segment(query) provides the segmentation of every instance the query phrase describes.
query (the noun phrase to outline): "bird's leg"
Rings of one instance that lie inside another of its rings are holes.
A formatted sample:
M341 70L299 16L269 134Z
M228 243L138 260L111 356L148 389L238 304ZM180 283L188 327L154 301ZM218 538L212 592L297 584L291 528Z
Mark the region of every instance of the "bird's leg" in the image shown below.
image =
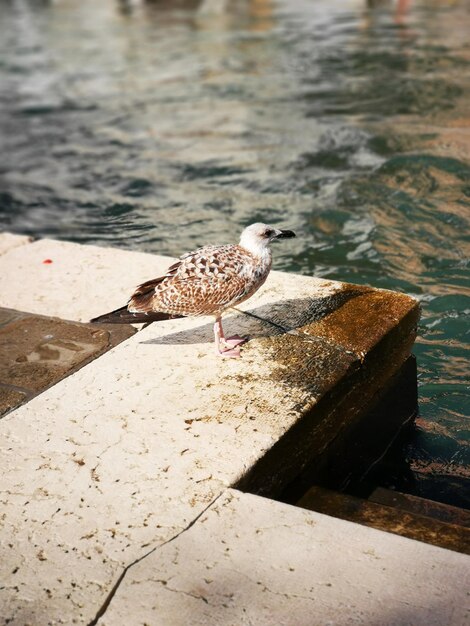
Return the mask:
M234 335L230 337L226 338L223 331L222 325L222 321L220 321L220 333L221 339L223 344L230 348L234 348L243 344L247 342L248 339L246 337L242 337L238 335Z
M236 358L240 357L240 352L239 345L245 341L241 337L238 342L231 345L228 342L232 340L226 340L225 338L221 320L221 317L217 317L214 326L214 333L216 349L217 354L222 357L229 358Z

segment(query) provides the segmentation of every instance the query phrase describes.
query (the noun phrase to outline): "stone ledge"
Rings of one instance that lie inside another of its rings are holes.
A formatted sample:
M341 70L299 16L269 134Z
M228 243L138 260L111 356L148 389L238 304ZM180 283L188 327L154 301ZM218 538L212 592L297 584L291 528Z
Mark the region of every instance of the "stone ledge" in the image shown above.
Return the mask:
M407 296L306 277L273 272L264 288L244 305L250 314L238 313L227 318L225 330L251 336L240 360L218 360L212 346L212 320L197 319L168 320L148 327L5 417L0 424L3 523L2 532L1 579L7 581L0 603L11 624L38 623L89 623L126 566L188 526L224 489L254 476L261 492L273 495L300 470L310 455L324 448L346 421L358 417L358 408L408 356L414 336L418 309L417 302ZM134 285L163 271L171 260L144 254L45 240L11 250L0 257L0 286L4 305L81 321L123 304ZM354 315L353 302L361 302L362 333L353 325L343 329L340 307L347 306ZM276 450L276 468L262 460Z

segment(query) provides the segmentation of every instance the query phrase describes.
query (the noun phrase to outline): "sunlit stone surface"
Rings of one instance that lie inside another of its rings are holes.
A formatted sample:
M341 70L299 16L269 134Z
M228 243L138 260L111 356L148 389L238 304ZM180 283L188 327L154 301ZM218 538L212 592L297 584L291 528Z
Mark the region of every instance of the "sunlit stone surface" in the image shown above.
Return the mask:
M219 360L212 350L212 322L203 318L172 320L147 327L0 421L3 523L1 553L2 611L10 623L93 623L107 603L124 568L182 532L234 483L268 495L275 495L316 454L320 454L350 421L359 418L364 404L406 360L412 347L419 313L416 301L408 296L320 279L274 272L262 290L243 306L256 318L239 313L227 318L227 330L251 336L239 361ZM135 284L162 271L171 262L169 258L47 240L10 248L0 258L0 287L5 305L82 321L120 304ZM341 538L323 546L332 563L354 537L356 526L339 524ZM300 545L310 538L297 534L299 515L305 524L316 516L277 504L283 517L294 515L289 542ZM270 587L269 556L263 552L257 557L264 565L249 595ZM318 591L303 591L304 600L285 597L285 611L307 611ZM454 554L423 547L431 563L461 563ZM256 523L244 516L247 526L239 532L256 532ZM254 597L254 606L271 606L263 595ZM385 576L392 585L399 573L393 566ZM356 576L355 559L349 559L349 576ZM116 596L116 612L128 603ZM434 584L445 593L441 573ZM387 546L398 539L380 535ZM299 554L294 550L292 567L296 570ZM374 594L384 593L378 577ZM221 517L220 533L230 535ZM416 551L412 542L399 544Z

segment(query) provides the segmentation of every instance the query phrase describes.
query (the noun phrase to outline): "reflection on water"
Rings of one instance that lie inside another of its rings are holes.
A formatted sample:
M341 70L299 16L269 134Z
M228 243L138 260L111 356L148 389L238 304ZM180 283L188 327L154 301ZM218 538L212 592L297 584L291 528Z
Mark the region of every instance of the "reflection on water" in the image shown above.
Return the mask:
M470 291L468 287L470 163L469 119L465 104L469 89L469 2L387 2L280 0L153 0L52 1L4 0L0 3L0 131L5 158L0 165L0 225L9 230L176 255L203 243L233 241L245 224L258 220L274 222L302 233L288 248L276 248L276 268L408 291L423 302L423 321L416 350L420 373L421 414L414 437L407 447L407 459L417 483L407 489L461 504L462 480L469 479L465 466L470 460L467 393Z

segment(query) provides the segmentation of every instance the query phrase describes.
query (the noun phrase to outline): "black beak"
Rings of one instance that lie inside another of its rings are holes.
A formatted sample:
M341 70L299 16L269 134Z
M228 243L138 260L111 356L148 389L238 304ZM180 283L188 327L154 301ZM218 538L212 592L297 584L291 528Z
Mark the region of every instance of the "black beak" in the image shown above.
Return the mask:
M277 239L288 238L292 238L296 237L295 233L293 231L287 230L279 230L275 237Z

